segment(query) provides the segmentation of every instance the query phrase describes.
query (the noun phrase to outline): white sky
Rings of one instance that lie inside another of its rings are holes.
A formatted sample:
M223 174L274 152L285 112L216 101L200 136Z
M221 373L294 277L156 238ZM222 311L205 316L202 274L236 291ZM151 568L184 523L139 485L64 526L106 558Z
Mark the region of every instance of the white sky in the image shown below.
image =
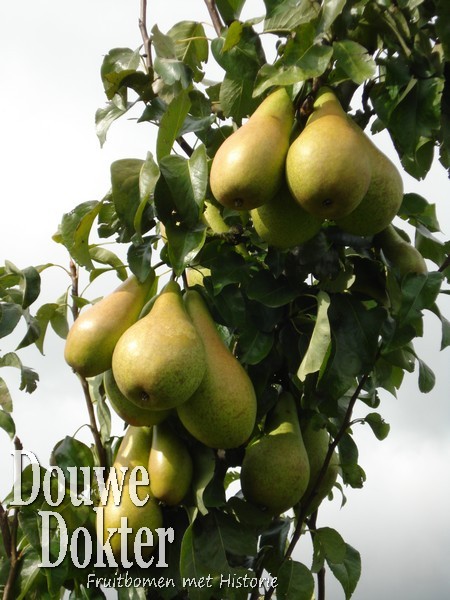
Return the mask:
M123 118L112 126L105 147L101 150L94 130L94 111L105 103L99 72L103 55L113 47L126 46L135 49L141 42L137 21L140 1L108 0L26 0L0 3L0 44L2 60L2 92L0 96L1 219L0 224L0 261L9 260L22 267L50 262L68 265L67 252L50 240L63 214L82 201L101 198L109 187L109 164L114 160L127 157L144 158L148 150L154 151L156 131L147 124L136 125ZM391 435L383 442L377 442L366 426L354 431L360 450L360 462L368 475L364 490L348 490L348 504L340 511L338 501L328 504L319 514L319 524L336 528L346 541L361 551L363 564L362 578L354 596L356 600L448 598L450 578L447 562L450 555L450 518L447 505L450 488L449 390L450 386L449 350L439 354L440 330L435 316L426 320L426 336L415 345L418 353L435 371L438 381L432 393L423 396L417 389L417 374L407 377L397 399L384 395L380 411L391 426ZM80 387L62 358L63 342L51 334L43 360L33 348L22 353L23 361L41 374L39 389L30 397L17 391L18 375L3 368L0 375L8 380L15 402L14 416L24 448L35 453L42 464L47 464L52 447L67 434L71 435L88 420ZM163 2L149 2L149 29L155 22L163 32L182 19L209 20L203 1L167 0ZM416 191L437 204L444 240L450 231L449 184L443 169L437 166L424 183L404 178L406 191ZM12 484L12 458L8 460L10 445L6 434L0 430L0 497L4 496ZM54 300L69 283L61 268L44 273L42 302ZM327 600L340 600L344 595L330 573ZM248 1L244 17L263 14L263 2ZM309 565L311 557L308 543L302 543L296 557ZM395 157L384 135L375 140L391 157ZM9 339L0 340L1 355L15 347ZM105 293L105 286L92 289L92 297ZM79 434L80 439L91 442L86 427ZM440 304L449 317L449 301Z

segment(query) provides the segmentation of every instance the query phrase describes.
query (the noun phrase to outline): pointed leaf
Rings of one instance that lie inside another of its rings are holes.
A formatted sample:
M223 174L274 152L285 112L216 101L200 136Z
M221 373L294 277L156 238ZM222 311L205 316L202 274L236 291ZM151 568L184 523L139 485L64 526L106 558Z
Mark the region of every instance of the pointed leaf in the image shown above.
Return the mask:
M60 227L60 231L62 242L67 249L74 260L81 266L92 270L93 266L89 252L89 236L94 221L100 210L102 203L97 201L88 201L79 205L71 211L63 215Z
M12 441L15 436L16 430L14 421L12 417L9 413L4 410L0 410L0 428L4 430L9 436Z
M306 566L299 562L291 559L283 563L278 572L276 594L277 600L312 600L314 589L314 580L311 572Z
M0 378L0 407L8 413L11 413L13 409L13 404L11 396L7 385L3 378Z
M324 361L328 351L331 340L330 324L328 318L328 311L330 304L330 296L325 292L320 291L317 296L318 307L316 320L314 328L307 351L302 360L297 374L301 382L304 381L307 375L321 370Z
M388 436L390 429L390 425L382 418L380 414L376 413L369 413L365 418L365 422L367 422L371 428L375 435L378 440L384 440Z
M266 17L264 23L264 31L290 31L297 28L299 25L310 22L319 15L319 6L309 0L298 0L293 3L292 0L263 0L266 7Z
M188 93L185 89L173 99L170 103L161 119L156 146L156 154L158 162L164 157L170 154L172 148L175 141L179 134L190 107L191 103Z
M111 101L103 108L98 109L95 114L95 120L96 132L101 146L102 148L106 140L108 130L113 122L125 114L131 107L132 103L126 103Z
M344 591L346 600L349 600L355 590L361 574L361 560L359 552L346 543L346 554L343 562L336 564L329 560L327 561L330 569L336 578L341 584Z
M375 74L376 66L375 62L372 57L368 54L367 49L356 42L348 40L343 40L333 43L333 49L336 60L336 66L344 71L355 83L362 84L365 80L370 78Z
M14 303L4 302L0 303L0 338L8 336L15 328L20 320L23 312L20 306Z

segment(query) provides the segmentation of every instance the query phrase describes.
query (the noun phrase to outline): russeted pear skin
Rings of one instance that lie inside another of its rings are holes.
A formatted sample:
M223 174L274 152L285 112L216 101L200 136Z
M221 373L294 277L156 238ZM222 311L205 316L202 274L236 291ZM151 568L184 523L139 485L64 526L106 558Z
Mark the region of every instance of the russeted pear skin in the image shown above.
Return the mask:
M119 389L129 400L142 407L153 410L164 410L178 406L190 398L201 382L205 373L206 366L205 351L202 341L185 310L179 285L174 281L170 281L161 291L149 313L128 329L118 341L113 356L112 370Z
M182 439L173 432L168 423L162 423L153 427L152 444L149 457L148 468L151 490L154 497L170 506L175 506L181 503L188 491L192 481L193 469L192 459L186 446Z
M400 173L392 161L384 154L376 146L356 124L352 122L354 127L359 130L364 139L371 162L372 170L372 175L369 187L364 197L355 210L342 219L337 219L336 223L342 230L355 235L370 236L377 234L389 225L399 210L403 199L403 183Z
M187 311L199 335L203 341L206 352L206 371L204 379L188 401L177 407L178 415L182 423L191 435L208 447L224 449L238 447L247 441L251 434L255 424L257 403L253 385L247 373L222 340L202 296L196 290L190 290L185 293L184 299Z
M130 426L127 430L121 443L113 467L116 471L119 489L122 481L122 474L119 467L127 467L129 471L125 473L122 493L119 504L115 504L113 494L110 492L102 511L102 518L97 512L97 536L102 543L109 537L108 528L117 528L121 526L121 517L127 517L127 527L132 528L133 532L127 535L127 555L128 559L134 560L134 543L138 530L143 527L149 528L153 535L153 544L148 546L142 546L142 556L144 560L148 560L157 544L157 534L155 530L163 526L163 520L161 508L151 494L150 484L135 485L136 494L142 503L148 494L148 500L141 506L136 506L130 494L129 486L130 474L135 467L147 468L151 442L151 429L144 427L134 427ZM110 538L111 548L116 561L120 563L121 545L121 535L116 531ZM142 542L147 541L143 535ZM143 482L138 475L137 480Z
M302 501L308 499L311 493L325 460L328 451L330 440L330 436L325 428L316 429L310 421L302 429L302 435L309 461L310 469L310 478L308 486L303 495ZM339 458L337 452L334 451L322 480L315 491L313 497L310 501L308 506L307 515L312 514L331 491L336 481L339 470Z
M294 110L293 105L285 89L281 88L267 96L247 121L221 144L213 160L210 175L210 185L212 193L219 203L230 208L240 210L249 210L263 204L276 193L283 179L285 160L289 145L290 134L294 120Z
M308 457L303 441L294 398L288 392L283 392L278 399L277 403L266 419L265 432L263 436L247 446L241 468L241 484L243 495L247 501L263 508L275 515L281 514L291 508L299 502L308 486L310 475L310 469Z
M154 280L154 277L150 277L142 284L135 276L131 276L115 290L93 305L82 311L70 329L66 340L64 354L66 362L77 372L84 377L89 377L97 375L111 368L112 355L116 344L121 336L138 318Z
M336 219L344 217L356 208L367 192L371 177L371 163L362 137L349 122L346 114L335 95L327 91L319 92L313 110L304 129L291 145L286 158L286 177L289 188L296 201L308 212L322 219Z
M389 225L387 228L375 236L375 244L380 247L384 255L401 276L407 275L408 273L423 274L428 274L426 262L420 252L409 242L399 234L393 225Z
M286 249L301 245L316 235L322 226L323 220L312 215L303 209L293 198L285 184L277 193L263 205L250 212L255 230L262 239L272 246L281 249Z
M138 406L126 398L119 389L113 375L112 369L110 369L103 374L103 382L106 394L112 407L119 417L130 425L137 426L145 426L149 427L160 423L170 415L171 410L151 410Z

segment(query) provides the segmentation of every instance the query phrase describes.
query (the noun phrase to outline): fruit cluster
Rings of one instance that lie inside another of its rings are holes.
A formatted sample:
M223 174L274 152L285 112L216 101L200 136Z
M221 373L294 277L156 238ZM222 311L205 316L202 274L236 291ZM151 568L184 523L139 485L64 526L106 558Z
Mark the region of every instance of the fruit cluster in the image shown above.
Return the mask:
M402 274L410 271L426 273L426 266L420 254L408 242L398 235L391 223L400 208L403 198L403 184L399 171L387 156L381 152L343 109L334 92L325 86L317 94L312 111L301 133L295 137L293 133L294 107L285 89L278 89L267 97L243 126L226 139L217 152L212 163L210 180L211 190L217 201L228 208L250 211L254 227L261 238L272 246L284 249L303 244L318 233L325 221L333 223L345 232L359 236L375 236L374 242L399 269Z

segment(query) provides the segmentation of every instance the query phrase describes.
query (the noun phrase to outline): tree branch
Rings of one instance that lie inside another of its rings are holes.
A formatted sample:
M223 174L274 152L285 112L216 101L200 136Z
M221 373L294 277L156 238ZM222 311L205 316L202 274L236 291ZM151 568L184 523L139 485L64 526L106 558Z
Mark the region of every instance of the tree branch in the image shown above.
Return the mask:
M14 587L21 558L21 554L17 551L17 539L18 521L19 509L14 509L12 518L10 523L7 512L0 503L1 509L2 536L4 532L4 529L7 530L7 540L4 536L5 551L6 549L10 563L10 567L3 594L3 600L14 600ZM14 443L15 449L21 451L23 447L20 439L16 436L14 439ZM8 543L9 548L5 547Z
M215 30L218 36L220 36L223 26L221 19L216 6L214 0L205 0L206 5L209 13Z
M147 0L141 0L140 11L139 23L139 27L143 41L144 53L145 60L148 71L152 71L153 67L151 51L151 39L148 33L147 26Z

